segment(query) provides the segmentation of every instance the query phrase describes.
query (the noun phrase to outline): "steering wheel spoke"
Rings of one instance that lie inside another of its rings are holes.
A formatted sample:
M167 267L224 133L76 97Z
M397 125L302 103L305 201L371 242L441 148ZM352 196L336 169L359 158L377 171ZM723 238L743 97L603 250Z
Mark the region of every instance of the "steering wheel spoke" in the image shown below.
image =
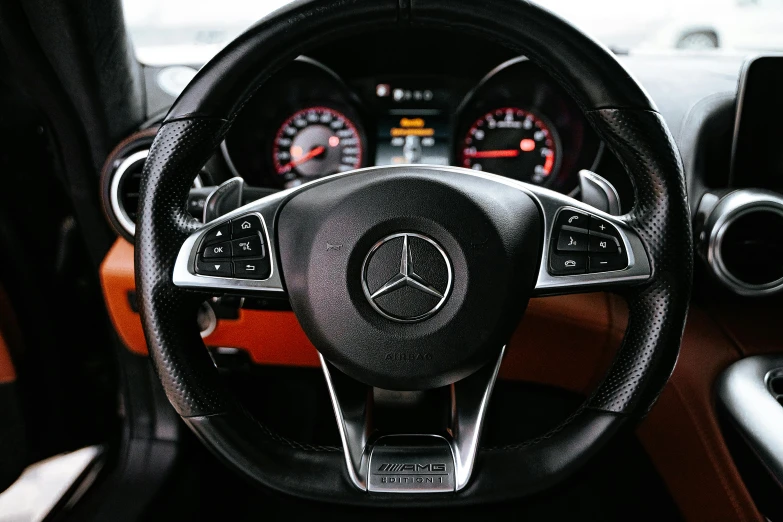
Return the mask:
M652 271L648 256L638 233L621 217L613 216L567 196L542 188L529 185L525 187L540 205L544 227L541 261L534 294L538 296L574 293L599 290L609 290L641 283L649 279Z
M378 413L374 398L374 389L349 377L320 355L320 359L329 390L339 430L348 473L354 486L361 490L378 493L442 493L458 491L464 488L470 480L478 451L483 422L505 349L501 347L495 359L467 377L448 386L447 403L443 405L448 414L442 429L431 432L394 432L386 433L374 424ZM443 394L444 389L419 393Z
M267 294L280 298L286 296L280 271L280 264L276 256L275 234L273 229L275 215L287 192L271 195L237 209L210 222L187 238L180 249L173 272L173 283L177 286L196 290L236 292L246 294Z

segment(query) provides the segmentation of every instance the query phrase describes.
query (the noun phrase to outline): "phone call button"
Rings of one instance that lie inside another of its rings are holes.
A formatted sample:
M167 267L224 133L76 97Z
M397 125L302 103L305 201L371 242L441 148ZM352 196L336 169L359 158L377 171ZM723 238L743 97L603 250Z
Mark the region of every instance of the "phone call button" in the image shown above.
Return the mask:
M587 255L580 253L575 253L559 254L553 253L550 257L550 265L551 273L558 275L579 274L585 273L587 268Z
M568 226L581 229L587 229L589 218L588 214L569 209L564 209L559 212L555 226L555 230L559 230L564 226Z

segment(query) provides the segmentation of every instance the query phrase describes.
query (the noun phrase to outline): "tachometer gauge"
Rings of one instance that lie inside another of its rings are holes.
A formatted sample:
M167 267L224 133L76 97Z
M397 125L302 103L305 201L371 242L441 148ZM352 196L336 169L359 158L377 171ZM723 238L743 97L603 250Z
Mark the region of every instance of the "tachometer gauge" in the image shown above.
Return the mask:
M553 126L547 122L540 116L528 110L507 107L491 111L475 121L468 131L461 145L460 155L460 163L463 167L490 172L523 181L544 185L557 174L560 162L559 151L559 138Z
M273 162L276 173L284 178L284 186L291 187L316 178L361 167L363 154L361 138L355 124L339 111L325 107L310 107L296 112L283 123L276 135L273 150Z

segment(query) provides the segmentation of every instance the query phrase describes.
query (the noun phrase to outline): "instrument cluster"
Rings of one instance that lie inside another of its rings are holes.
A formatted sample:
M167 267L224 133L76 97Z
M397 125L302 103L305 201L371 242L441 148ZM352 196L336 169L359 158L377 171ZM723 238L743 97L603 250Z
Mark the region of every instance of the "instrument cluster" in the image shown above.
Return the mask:
M568 193L578 185L577 171L594 168L603 147L574 102L544 71L522 57L504 62L477 80L458 75L400 74L342 77L318 61L301 57L269 80L242 110L222 145L223 156L235 175L243 177L248 184L273 189L289 188L324 176L368 166L403 164L453 165L492 173Z

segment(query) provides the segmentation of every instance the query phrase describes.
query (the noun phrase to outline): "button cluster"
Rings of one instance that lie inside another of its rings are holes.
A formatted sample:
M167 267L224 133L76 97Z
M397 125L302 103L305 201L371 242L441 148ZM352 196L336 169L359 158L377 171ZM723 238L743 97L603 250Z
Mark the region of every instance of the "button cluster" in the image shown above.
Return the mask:
M264 238L264 227L258 215L250 215L237 218L212 228L206 233L200 245L195 268L197 274L224 277L234 277L248 279L265 279L269 277L271 272L271 266Z
M614 225L599 217L572 209L562 209L556 218L552 236L552 249L550 253L550 272L554 275L566 275L612 271L624 269L628 266L628 260L619 231Z

